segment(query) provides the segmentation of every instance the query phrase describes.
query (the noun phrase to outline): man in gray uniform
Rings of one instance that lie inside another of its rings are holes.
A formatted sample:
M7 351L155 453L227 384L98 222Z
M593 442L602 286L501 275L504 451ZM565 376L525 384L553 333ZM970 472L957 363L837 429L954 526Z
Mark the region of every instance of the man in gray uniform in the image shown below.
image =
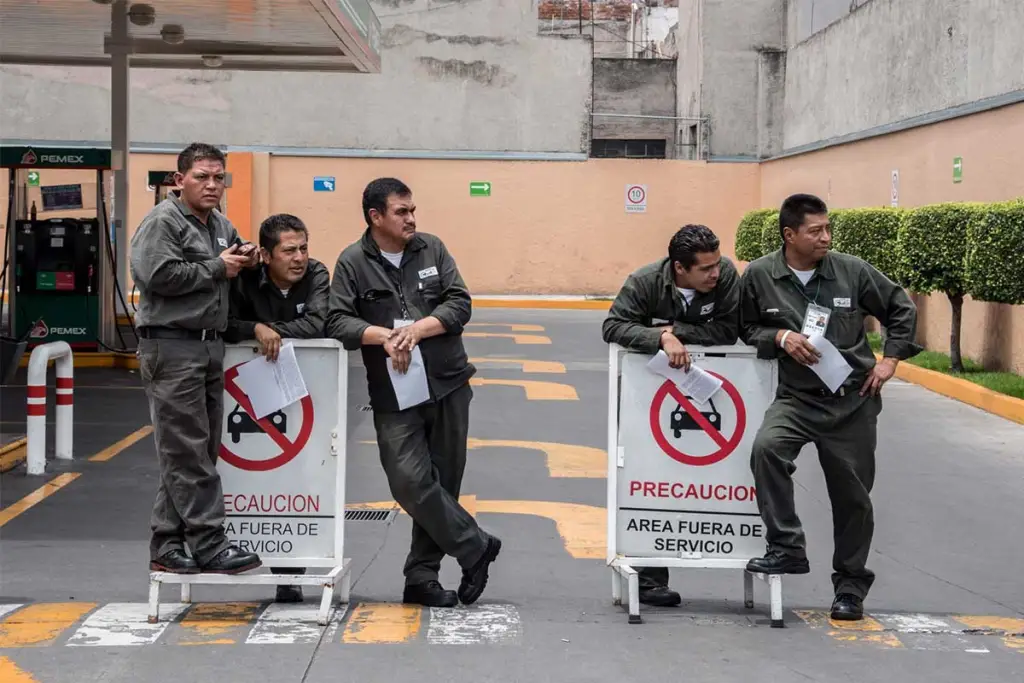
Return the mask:
M671 366L688 368L691 362L685 344L707 346L735 344L738 338L739 318L739 278L733 262L720 254L718 237L707 227L702 225L686 225L675 233L669 244L667 257L641 268L629 276L617 296L602 327L604 341L646 354L655 354L661 349L665 351ZM673 606L681 603L680 594L668 587L669 572L667 568L645 567L638 570L641 603L658 606Z
M499 555L501 540L483 531L458 501L465 464L472 390L468 382L476 370L469 361L460 335L471 316L471 299L453 259L440 239L417 231L411 190L398 179L382 178L372 181L364 190L362 204L367 227L361 239L339 254L331 284L326 334L341 341L347 349L362 351L381 462L394 498L413 520L411 549L404 567L405 583L403 602L443 607L476 602L487 584L489 566ZM426 377L426 401L413 405L402 405L394 388L391 372L401 381L413 362L422 363ZM443 589L437 576L445 554L455 557L463 570L458 592Z
M283 338L311 339L324 337L324 327L331 276L324 264L308 257L308 230L298 217L288 214L278 214L269 217L261 224L259 237L261 258L264 264L261 268L244 271L233 281L228 326L224 336L229 344L256 339L263 355L270 360L277 360ZM287 603L303 602L301 587L296 585L277 585L275 601ZM305 568L272 567L271 574L305 573Z
M234 227L216 208L225 189L225 157L216 147L195 142L179 154L176 180L181 190L180 197L171 196L152 209L139 226L131 242L131 275L141 294L136 320L140 374L146 388L161 472L161 478L151 519L150 570L180 573L240 573L262 566L258 556L233 546L224 533L225 512L222 487L216 465L222 436L224 342L221 336L228 323L229 282L244 268L257 266L260 258L254 244L242 244ZM186 543L191 551L191 558L185 552Z
M915 343L916 309L907 292L866 262L853 256L829 251L832 238L826 204L816 196L799 194L787 198L781 206L779 221L784 247L749 264L741 280L741 338L757 349L758 358L779 359L779 389L754 440L751 459L759 509L766 526L767 554L749 561L748 571L772 574L809 572L805 536L795 509L792 477L799 452L808 442L816 445L833 511L834 547L832 580L835 596L830 615L837 620L861 620L864 600L874 580L874 574L866 567L874 526L870 493L874 481L877 419L882 409L881 386L892 377L899 361L916 355L922 348ZM853 370L845 382L832 393L812 369L822 355L812 342L822 336L838 350ZM887 330L883 359L877 363L864 329L865 315L875 316Z

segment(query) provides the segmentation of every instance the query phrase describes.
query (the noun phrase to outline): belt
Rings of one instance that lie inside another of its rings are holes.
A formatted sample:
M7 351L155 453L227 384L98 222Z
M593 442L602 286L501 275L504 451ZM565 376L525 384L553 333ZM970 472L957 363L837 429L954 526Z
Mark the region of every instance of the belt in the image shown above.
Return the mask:
M218 339L222 335L217 331L212 329L196 330L190 330L178 328L151 326L139 327L138 332L140 337L150 339L168 339L191 340L205 341Z

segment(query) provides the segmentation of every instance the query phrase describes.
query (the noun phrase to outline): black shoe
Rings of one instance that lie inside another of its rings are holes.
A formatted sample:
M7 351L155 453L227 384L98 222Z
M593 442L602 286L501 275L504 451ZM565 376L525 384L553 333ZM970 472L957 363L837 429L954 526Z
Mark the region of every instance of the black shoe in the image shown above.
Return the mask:
M639 601L644 604L653 606L666 607L678 606L681 602L681 597L679 593L671 589L667 586L657 586L639 590Z
M751 559L746 566L747 572L766 574L809 574L809 564L806 558L800 558L789 555L777 550L771 550L764 557Z
M245 572L261 567L262 563L257 554L242 551L232 544L216 556L212 560L201 567L202 571L207 573L230 574L237 574Z
M498 557L501 547L501 540L494 536L489 536L487 546L481 558L472 568L463 570L463 576L457 594L462 603L468 605L476 601L482 593L487 583L489 566Z
M182 551L184 550L176 549L167 552L156 559L150 561L150 571L166 572L178 574L194 574L199 573L199 568L196 562Z
M403 592L403 603L412 604L418 604L431 607L455 607L458 602L458 597L455 591L443 589L442 585L437 580L433 580L422 583L406 585Z
M276 589L276 594L275 601L279 603L299 603L303 602L303 594L300 586L288 585L279 585Z
M838 593L835 598L831 608L831 619L841 621L855 621L863 619L863 602L861 598L849 593Z

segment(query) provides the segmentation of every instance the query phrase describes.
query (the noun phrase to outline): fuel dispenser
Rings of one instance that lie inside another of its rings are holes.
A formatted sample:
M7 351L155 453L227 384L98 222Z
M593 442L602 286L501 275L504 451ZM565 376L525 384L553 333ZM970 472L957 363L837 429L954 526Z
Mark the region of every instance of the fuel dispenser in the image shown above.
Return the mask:
M3 273L0 283L7 295L6 323L7 333L12 339L27 340L27 348L52 341L64 341L78 351L127 350L117 327L115 297L117 286L105 191L110 166L110 150L71 148L64 149L13 147L0 147L0 167L9 168L8 197ZM67 170L86 170L95 173L95 207L87 207L88 184L43 185L41 179L49 169L64 171L54 175L68 176Z

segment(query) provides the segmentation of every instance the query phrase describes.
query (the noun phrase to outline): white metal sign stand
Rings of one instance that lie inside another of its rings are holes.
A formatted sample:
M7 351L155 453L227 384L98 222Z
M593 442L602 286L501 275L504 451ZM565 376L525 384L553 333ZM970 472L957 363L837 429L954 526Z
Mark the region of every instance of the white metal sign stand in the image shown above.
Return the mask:
M339 342L331 339L291 340L309 396L257 421L251 413L251 404L235 382L236 366L254 358L256 343L227 345L225 355L225 393L222 444L217 466L224 490L227 536L242 549L259 553L264 568L285 567L327 569L326 573L286 574L250 573L239 575L150 572L149 621L156 624L159 617L159 592L161 584L181 584L181 602L190 603L192 584L302 585L323 587L318 624L327 625L336 587L340 589L340 603L349 602L351 560L344 557L344 541L348 368L347 353Z
M756 358L756 349L745 345L687 348L694 363L723 380L723 387L704 405L683 394L675 384L646 368L651 356L627 351L613 343L609 349L608 404L607 563L613 571L612 602L621 605L625 594L630 624L641 624L637 567L663 567L733 569L743 571L745 608L753 609L753 578L759 578L769 584L771 627L783 627L782 576L747 573L747 560L764 554L764 533L756 502L753 478L749 463L752 443L764 414L773 399L777 384L777 363Z

